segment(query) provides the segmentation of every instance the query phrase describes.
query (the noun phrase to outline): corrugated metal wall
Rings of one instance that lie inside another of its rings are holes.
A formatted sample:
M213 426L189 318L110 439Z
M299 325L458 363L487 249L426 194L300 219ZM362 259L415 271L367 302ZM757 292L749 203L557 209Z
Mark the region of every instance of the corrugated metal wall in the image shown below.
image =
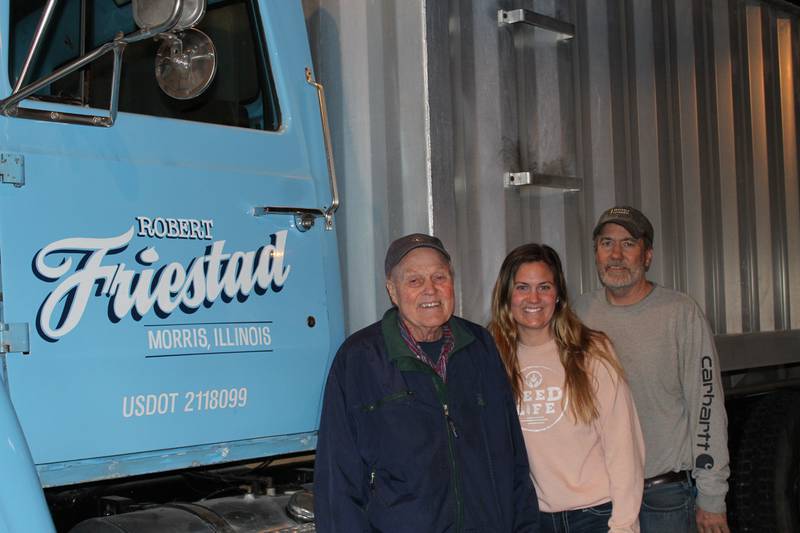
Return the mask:
M383 257L389 242L398 235L415 231L431 233L431 214L430 173L427 168L430 150L426 134L428 118L424 86L424 2L417 0L320 0L304 0L317 78L325 84L342 205L336 216L341 254L348 331L352 331L376 320L389 305L384 288Z
M435 231L458 259L460 314L479 322L487 321L490 291L502 258L515 245L532 240L550 243L564 256L572 293L597 286L590 237L595 218L611 204L631 203L648 214L656 227L655 260L649 276L660 283L689 292L704 307L717 334L800 329L800 201L797 134L799 46L797 8L782 3L735 0L593 0L589 1L519 0L304 0L317 73L328 89L338 168L343 184L343 207L337 217L342 245L350 331L375 319L388 303L382 290L382 259L387 242L406 231ZM497 11L526 8L575 24L574 39L520 24L498 26ZM579 193L555 187L503 188L504 172L532 171L550 185L580 182Z

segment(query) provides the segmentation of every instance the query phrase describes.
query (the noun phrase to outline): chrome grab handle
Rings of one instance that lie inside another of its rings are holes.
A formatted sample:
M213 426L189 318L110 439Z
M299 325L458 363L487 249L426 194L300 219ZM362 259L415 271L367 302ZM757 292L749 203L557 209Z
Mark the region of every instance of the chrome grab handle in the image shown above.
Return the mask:
M313 79L311 70L306 66L305 71L306 82L314 87L317 91L326 153L326 160L330 179L331 199L331 205L320 208L311 208L280 206L262 206L253 208L253 215L261 216L271 213L295 215L297 226L300 231L306 231L312 226L314 217L325 217L325 230L331 230L333 226L333 215L340 205L337 181L335 171L335 165L330 134L326 103L323 85Z
M312 77L312 71L307 67L305 68L306 82L315 87L317 91L326 152L326 157L330 179L332 199L331 204L327 209L325 214L326 220L326 229L332 229L332 218L333 214L338 208L340 203L339 198L337 181L335 171L335 166L331 143L327 108L323 85L315 81Z

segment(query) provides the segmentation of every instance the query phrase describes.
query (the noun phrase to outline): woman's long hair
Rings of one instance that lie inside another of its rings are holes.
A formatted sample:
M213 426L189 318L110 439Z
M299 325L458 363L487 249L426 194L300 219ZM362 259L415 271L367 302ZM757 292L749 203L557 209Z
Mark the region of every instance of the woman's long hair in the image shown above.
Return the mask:
M507 255L501 267L492 295L492 318L488 328L496 342L517 402L521 402L523 381L517 355L518 329L511 311L511 302L516 274L523 264L537 262L546 264L553 275L557 298L550 326L559 354L560 360L565 370L565 398L572 396L571 411L577 421L589 423L598 417L593 384L589 372L589 364L593 357L598 358L623 378L623 371L617 360L609 351L610 341L604 333L589 328L580 321L570 307L565 279L560 259L556 251L547 245L532 243L519 246Z

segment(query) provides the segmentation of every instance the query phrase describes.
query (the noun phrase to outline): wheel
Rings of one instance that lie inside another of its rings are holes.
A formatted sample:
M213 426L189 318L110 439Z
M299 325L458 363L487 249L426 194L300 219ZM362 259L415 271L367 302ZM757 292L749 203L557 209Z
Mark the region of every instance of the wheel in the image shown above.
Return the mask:
M800 511L798 485L798 478L800 474L800 412L797 408L800 403L800 393L792 391L780 391L766 395L755 402L740 428L740 437L735 448L732 465L731 500L737 530L744 532L800 532Z

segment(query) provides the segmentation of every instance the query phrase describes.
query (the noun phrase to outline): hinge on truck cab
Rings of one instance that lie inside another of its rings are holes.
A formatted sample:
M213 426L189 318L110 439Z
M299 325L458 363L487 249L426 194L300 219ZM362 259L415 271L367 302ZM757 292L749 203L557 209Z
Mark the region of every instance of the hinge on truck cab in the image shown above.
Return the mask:
M25 184L24 165L24 155L0 152L0 182L11 184L17 187L21 187Z
M0 354L7 353L20 352L24 354L28 354L30 349L29 334L29 323L0 323Z

